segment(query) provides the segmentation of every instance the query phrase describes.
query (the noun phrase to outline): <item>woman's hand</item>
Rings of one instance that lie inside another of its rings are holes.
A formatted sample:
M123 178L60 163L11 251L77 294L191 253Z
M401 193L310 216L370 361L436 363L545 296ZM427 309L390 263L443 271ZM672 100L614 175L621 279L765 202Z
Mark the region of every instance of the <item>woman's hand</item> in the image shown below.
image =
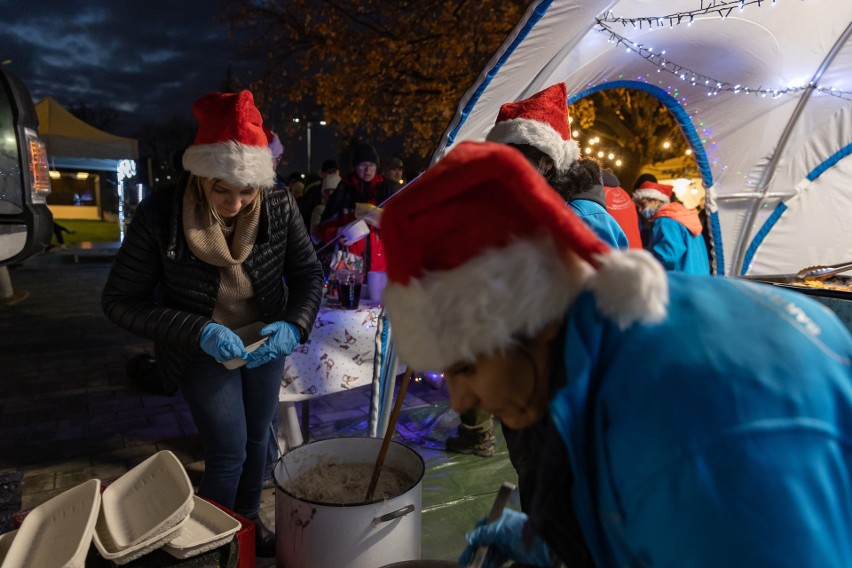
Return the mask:
M525 565L545 568L551 566L550 549L543 539L530 531L525 530L528 519L527 514L505 509L499 519L487 524L483 520L471 531L466 536L468 544L459 559L460 566L467 566L473 559L477 549L482 546L489 546L488 553L483 564L483 568L497 568L510 560Z
M211 356L220 363L235 358L241 358L245 359L247 354L243 341L232 330L222 325L210 322L204 327L201 333L199 341L199 347L206 353Z
M301 331L293 324L281 320L267 325L260 330L260 335L269 337L267 341L257 349L246 356L247 368L254 368L291 354L299 342Z

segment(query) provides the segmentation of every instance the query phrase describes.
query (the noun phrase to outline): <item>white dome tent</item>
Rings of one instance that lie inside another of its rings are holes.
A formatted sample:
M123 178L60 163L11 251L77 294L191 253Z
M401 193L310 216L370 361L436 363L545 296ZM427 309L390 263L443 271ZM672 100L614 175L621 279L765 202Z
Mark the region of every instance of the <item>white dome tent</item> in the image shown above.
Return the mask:
M659 99L675 116L694 153L705 186L714 242L714 266L718 275L772 274L787 273L812 265L852 261L852 219L852 106L852 0L542 0L534 2L462 100L436 151L433 162L458 140L484 140L502 103L523 99L558 81L567 82L570 103L599 90L623 87L644 90Z

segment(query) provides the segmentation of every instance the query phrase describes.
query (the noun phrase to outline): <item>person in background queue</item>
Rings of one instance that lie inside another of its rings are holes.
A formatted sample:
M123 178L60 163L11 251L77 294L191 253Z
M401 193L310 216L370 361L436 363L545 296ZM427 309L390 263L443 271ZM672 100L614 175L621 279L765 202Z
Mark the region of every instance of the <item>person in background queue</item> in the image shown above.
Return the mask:
M272 156L252 94L245 90L237 94L210 93L193 102L193 112L200 126L194 142L183 154L184 175L170 191L157 192L140 204L112 267L101 298L106 315L123 328L153 340L163 370L178 381L204 444L205 471L197 493L255 521L258 555L275 555L275 536L259 520L259 507L271 418L277 402L285 358L300 342L305 343L319 309L323 284L322 271L291 192L275 186ZM266 323L260 332L268 341L250 354L234 330L257 321ZM220 363L239 357L247 361L245 366L230 370ZM159 287L160 301L152 302L153 291Z
M387 205L383 217L389 280L383 296L401 361L410 368L444 372L454 411L480 408L496 415L514 429L526 428L549 417L533 504L526 514L507 508L499 519L470 530L460 564L467 565L477 547L488 546L487 567L501 566L508 560L541 568L560 561L571 567L682 566L700 568L773 566L839 568L852 564L852 335L834 313L804 295L761 283L668 272L645 250L612 250L587 227L516 150L502 145L464 141Z
M705 275L710 275L709 261L701 223L696 211L685 207L673 194L673 186L647 181L634 190L633 198L641 215L651 223L651 238L644 246L662 263L666 270Z
M520 150L537 170L583 220L606 242L615 248L628 248L629 244L626 236L616 220L606 211L606 199L600 179L600 168L596 161L583 159L578 145L572 137L567 102L567 88L565 83L557 83L524 100L503 104L500 109L495 124L486 136L487 141L508 144Z
M327 159L322 162L320 170L319 179L311 183L306 185L303 196L299 204L300 210L305 224L310 230L311 224L311 218L316 207L322 203L323 205L327 202L327 198L324 194L327 186L326 179L330 176L336 176L339 184L339 170L336 160L332 159Z
M372 144L360 143L354 147L353 162L354 171L344 178L330 196L322 213L320 224L315 232L323 243L327 243L336 237L339 230L354 219L356 204L364 203L378 206L390 196L390 191L382 176L377 173L379 162L378 154ZM385 270L384 253L380 230L376 223L370 222L370 236L355 243L346 243L350 252L364 258L364 272Z
M605 195L607 211L612 215L624 232L629 242L629 248L639 249L643 248L641 237L638 213L630 195L620 186L620 181L610 169L602 169L602 182Z
M639 221L640 235L643 244L643 248L647 249L648 245L651 241L652 235L652 225L649 219L645 218L638 209L638 203L637 206L637 213ZM646 172L639 175L634 183L633 190L634 193L641 185L647 182L659 182L655 175Z
M392 194L400 190L403 186L405 182L404 177L404 165L402 159L397 156L392 156L385 164L383 171L383 176Z

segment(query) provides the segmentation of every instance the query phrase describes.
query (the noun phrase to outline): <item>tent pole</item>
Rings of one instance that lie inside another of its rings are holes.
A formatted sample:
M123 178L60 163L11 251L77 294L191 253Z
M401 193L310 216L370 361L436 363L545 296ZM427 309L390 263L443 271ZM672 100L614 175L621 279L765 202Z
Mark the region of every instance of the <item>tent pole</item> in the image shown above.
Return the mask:
M796 107L781 136L770 161L764 170L758 183L757 192L761 194L748 213L743 231L738 241L736 258L732 271L732 275L740 275L743 271L743 264L748 246L754 233L753 226L759 210L767 200L769 186L774 176L779 161L792 133L803 111L821 78L852 34L852 24L851 22L829 52L815 73Z

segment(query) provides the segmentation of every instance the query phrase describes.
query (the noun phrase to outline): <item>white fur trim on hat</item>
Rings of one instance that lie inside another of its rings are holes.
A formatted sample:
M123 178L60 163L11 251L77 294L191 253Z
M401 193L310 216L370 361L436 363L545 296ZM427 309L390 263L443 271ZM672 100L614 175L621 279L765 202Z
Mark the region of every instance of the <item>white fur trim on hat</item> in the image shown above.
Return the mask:
M580 153L578 143L574 139L563 140L560 134L549 125L545 123L529 119L515 118L496 123L486 137L487 141L509 144L528 144L542 151L553 159L555 168L562 172L567 171L572 164L578 160Z
M184 153L182 161L184 169L197 176L214 179L219 179L237 186L270 187L274 185L275 177L271 152L267 146L254 146L242 144L230 140L213 144L198 144L190 146Z
M634 323L641 322L647 324L659 322L666 316L669 300L668 281L664 268L647 250L624 250L594 257L599 265L588 285L595 295L597 307L600 312L617 323L621 329L625 329Z
M650 188L646 188L644 189L638 189L634 191L632 198L634 201L638 201L640 199L655 199L663 202L664 203L670 203L670 197L656 189Z
M478 355L488 355L510 346L520 337L531 337L546 325L562 317L590 277L590 267L576 256L576 262L565 263L557 260L560 256L551 240L547 239L519 240L505 247L490 250L452 270L427 273L421 279L411 279L407 285L391 282L382 294L394 331L394 340L402 361L417 370L441 371L460 361L474 361Z

